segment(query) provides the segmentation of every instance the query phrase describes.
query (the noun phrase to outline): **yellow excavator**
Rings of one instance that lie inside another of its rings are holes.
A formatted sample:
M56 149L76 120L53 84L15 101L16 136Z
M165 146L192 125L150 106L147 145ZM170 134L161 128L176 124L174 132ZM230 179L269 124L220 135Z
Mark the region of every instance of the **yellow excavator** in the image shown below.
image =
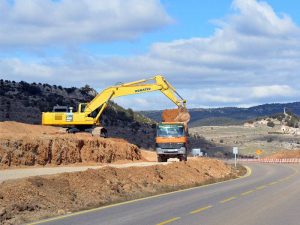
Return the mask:
M68 132L73 133L80 131L89 131L93 133L93 135L98 135L106 137L107 133L106 129L100 126L99 120L109 101L121 96L132 95L156 91L160 91L180 108L186 108L186 101L179 95L175 89L169 82L165 80L163 76L158 75L149 79L145 79L128 83L119 84L105 89L97 95L94 99L87 103L81 103L79 104L76 112L74 112L72 107L69 108L65 106L58 106L54 107L52 112L42 112L42 125L48 125L66 127L68 128ZM179 114L183 110L178 110ZM180 116L177 118L185 118ZM177 121L180 122L187 122L185 121Z

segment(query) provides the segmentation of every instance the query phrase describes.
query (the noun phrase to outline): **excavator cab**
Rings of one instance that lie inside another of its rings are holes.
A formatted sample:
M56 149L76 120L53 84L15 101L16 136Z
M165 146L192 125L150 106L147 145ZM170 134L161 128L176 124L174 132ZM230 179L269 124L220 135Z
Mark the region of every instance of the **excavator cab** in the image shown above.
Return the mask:
M58 106L54 106L52 112L63 112L67 113L68 111L68 107L66 106L62 106L56 105Z
M78 108L78 112L80 113L84 113L85 109L87 105L87 103L79 103Z

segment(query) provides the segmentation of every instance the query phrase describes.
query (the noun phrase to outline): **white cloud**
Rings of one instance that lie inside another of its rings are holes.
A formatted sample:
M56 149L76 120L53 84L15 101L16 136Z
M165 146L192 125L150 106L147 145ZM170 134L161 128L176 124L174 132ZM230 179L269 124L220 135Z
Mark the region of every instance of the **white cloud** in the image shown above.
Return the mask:
M188 100L188 105L190 108L205 107L233 106L246 107L253 106L259 104L264 100L269 103L280 102L286 102L286 96L292 101L296 101L298 96L300 96L300 91L297 90L287 85L272 85L270 86L251 86L229 87L204 88L194 89L178 89L178 91L182 96ZM177 106L162 94L158 92L152 93L122 97L115 100L118 104L138 110L145 110L158 109L173 108Z
M252 96L256 98L262 98L276 96L292 96L296 94L297 93L294 89L287 85L272 85L270 86L263 86L253 87L252 90Z
M26 79L29 77L33 79L37 79L41 80L48 79L52 79L53 77L54 69L48 66L37 63L31 62L24 62L21 60L17 58L13 58L9 59L0 59L1 77L5 74L8 74L3 78L14 80Z
M177 40L161 43L154 43L147 53L133 56L105 57L98 55L86 55L81 52L72 52L60 58L46 58L39 62L23 62L19 68L25 70L26 65L33 70L31 77L30 73L5 69L10 76L19 77L19 73L26 74L28 81L38 81L36 74L40 73L40 80L48 82L79 86L88 83L96 88L100 89L120 81L126 82L145 78L158 74L163 74L182 94L188 101L189 106L195 107L202 106L217 106L250 105L259 103L296 101L300 98L298 87L300 80L300 29L289 16L276 14L270 5L262 1L248 0L236 0L232 2L233 12L219 21L215 31L211 36ZM153 102L150 96L145 97L150 104L146 103L143 96L135 96L127 100L119 100L127 107L131 107L135 109L143 109L160 108L164 105L155 100L162 100L157 96ZM165 22L170 21L158 1L150 1L161 10ZM6 68L6 65L13 65L10 58L0 64L0 69ZM77 12L71 8L67 18L72 18L72 12ZM32 66L39 66L37 70ZM42 24L47 23L41 19ZM69 1L63 1L64 5Z
M269 86L255 86L223 87L208 88L192 89L193 90L185 89L179 90L188 100L189 106L195 108L200 106L203 107L236 106L241 107L247 107L252 106L263 103L287 102L287 98L290 101L297 101L300 95L300 91L291 87L287 85L273 85Z
M167 14L158 0L128 0L124 1L120 0L112 0L108 1L102 0L75 0L77 1L67 0L56 1L46 0L42 1L36 0L16 0L11 3L5 0L0 0L1 19L0 32L0 46L5 47L22 47L27 46L50 45L54 46L58 45L80 44L88 41L95 42L108 42L116 40L131 40L137 38L142 34L163 27L173 21Z
M289 16L284 14L280 17L276 14L271 6L265 2L262 1L258 2L254 0L234 0L232 5L234 9L238 10L238 14L231 17L230 20L235 23L231 23L234 29L245 35L262 36L280 36L285 37L288 33L290 36L293 32L295 35L299 35L299 28L294 24L292 20Z
M153 93L148 93L130 96L121 97L114 100L117 103L128 108L131 108L137 110L161 109L168 108L176 108L176 105L170 100L161 93L157 92L151 92Z

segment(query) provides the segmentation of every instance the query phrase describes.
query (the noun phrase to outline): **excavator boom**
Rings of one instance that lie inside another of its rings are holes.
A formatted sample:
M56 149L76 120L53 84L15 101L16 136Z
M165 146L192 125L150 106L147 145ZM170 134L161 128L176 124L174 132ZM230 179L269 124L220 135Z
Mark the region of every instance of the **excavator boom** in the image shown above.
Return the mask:
M106 102L115 98L122 96L131 95L150 92L156 91L160 91L178 106L185 106L185 100L180 97L180 99L176 98L176 94L179 98L179 96L174 88L161 76L155 76L155 77L148 79L141 80L133 82L121 84L119 85L110 87L104 90L95 97L86 107L85 114L87 115L98 108ZM146 83L150 81L154 81L154 83Z
M161 92L175 104L180 108L186 108L186 101L177 93L175 88L165 80L163 76L159 75L149 79L145 79L128 83L121 84L109 87L105 89L101 92L91 101L83 106L84 105L79 105L77 112L68 111L64 112L44 112L42 116L42 125L68 126L78 126L99 125L99 119L107 105L109 101L114 99L118 97L137 94L157 91Z

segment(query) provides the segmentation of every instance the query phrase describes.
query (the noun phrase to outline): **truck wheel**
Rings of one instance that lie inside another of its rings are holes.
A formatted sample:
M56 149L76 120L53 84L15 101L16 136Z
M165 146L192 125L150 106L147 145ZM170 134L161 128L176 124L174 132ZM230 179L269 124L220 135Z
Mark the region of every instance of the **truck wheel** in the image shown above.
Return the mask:
M185 158L182 160L187 161L187 155L182 156Z
M157 156L158 162L167 162L168 158L166 156L162 155L159 155Z
M162 162L162 158L159 154L157 157L157 161L160 162Z
M181 155L177 158L179 158L179 161L187 161L187 155Z

